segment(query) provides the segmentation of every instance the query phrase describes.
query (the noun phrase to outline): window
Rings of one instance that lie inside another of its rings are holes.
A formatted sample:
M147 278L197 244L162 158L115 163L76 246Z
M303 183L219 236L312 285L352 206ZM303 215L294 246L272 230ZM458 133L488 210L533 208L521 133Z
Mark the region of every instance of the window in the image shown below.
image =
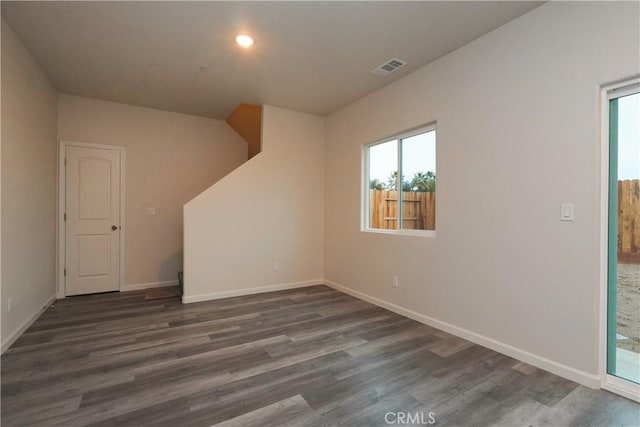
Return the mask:
M396 232L411 234L433 235L435 228L436 155L436 132L434 125L405 133L386 140L364 146L364 166L363 229L367 231Z

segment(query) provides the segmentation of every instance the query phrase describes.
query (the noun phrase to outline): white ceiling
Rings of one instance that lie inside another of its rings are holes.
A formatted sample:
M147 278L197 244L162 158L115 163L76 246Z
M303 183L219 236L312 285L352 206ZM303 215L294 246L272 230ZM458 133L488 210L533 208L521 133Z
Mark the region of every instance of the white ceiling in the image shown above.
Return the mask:
M539 6L540 2L230 2L17 2L1 1L2 15L50 78L59 92L223 119L240 103L266 104L323 115L328 114ZM408 65L384 79L371 74L370 70L393 57L407 61ZM238 32L250 32L257 41L251 50L243 50L233 43ZM200 71L201 66L209 67L209 71Z

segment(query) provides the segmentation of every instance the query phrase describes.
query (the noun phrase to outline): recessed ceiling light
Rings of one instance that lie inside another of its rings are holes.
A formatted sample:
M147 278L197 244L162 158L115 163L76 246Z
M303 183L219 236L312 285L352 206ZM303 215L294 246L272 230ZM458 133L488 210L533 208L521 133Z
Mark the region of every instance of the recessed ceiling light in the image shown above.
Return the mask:
M244 34L239 34L235 39L236 43L241 46L246 48L251 46L254 44L254 40L251 36Z

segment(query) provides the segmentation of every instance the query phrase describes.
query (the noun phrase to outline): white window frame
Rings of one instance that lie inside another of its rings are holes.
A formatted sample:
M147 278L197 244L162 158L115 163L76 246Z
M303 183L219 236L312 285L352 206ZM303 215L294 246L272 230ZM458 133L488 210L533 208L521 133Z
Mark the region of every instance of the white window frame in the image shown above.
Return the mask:
M600 384L601 388L640 403L640 385L634 383L625 379L608 374L607 369L607 350L608 268L607 258L608 252L609 195L609 100L636 93L640 88L640 77L627 80L601 87L600 100L600 142L600 196L600 242L599 265L600 269L599 292L599 326L598 331L599 351L598 355Z
M368 233L408 236L430 237L435 238L436 234L436 230L426 230L406 229L400 228L402 225L402 198L401 194L402 190L401 186L402 168L402 140L414 136L432 131L436 131L436 183L438 174L438 153L437 123L433 122L413 129L362 145L361 208L361 231ZM394 140L398 141L397 147L398 153L398 195L398 229L393 230L387 229L378 229L370 227L370 217L369 164L369 149L374 146L386 143Z

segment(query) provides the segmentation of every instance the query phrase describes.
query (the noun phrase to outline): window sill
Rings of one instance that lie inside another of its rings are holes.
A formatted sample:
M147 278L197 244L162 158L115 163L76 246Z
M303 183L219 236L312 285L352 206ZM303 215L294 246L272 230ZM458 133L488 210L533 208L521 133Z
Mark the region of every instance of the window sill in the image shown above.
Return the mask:
M367 233L379 234L401 236L410 236L421 237L436 238L436 230L415 230L409 229L397 230L375 229L365 228L360 231Z

